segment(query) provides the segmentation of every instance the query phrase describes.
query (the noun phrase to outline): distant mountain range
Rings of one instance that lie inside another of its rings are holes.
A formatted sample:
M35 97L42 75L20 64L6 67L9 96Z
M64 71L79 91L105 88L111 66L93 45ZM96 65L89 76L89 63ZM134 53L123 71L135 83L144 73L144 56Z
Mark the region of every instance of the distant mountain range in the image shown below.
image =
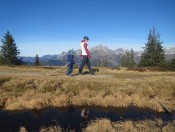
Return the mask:
M100 63L104 60L107 59L109 67L110 66L116 66L120 65L122 56L127 52L125 51L129 51L131 50L120 48L119 48L115 50L109 49L108 47L101 44L96 46L90 49L91 57L91 65L93 66L98 64L95 63ZM56 55L58 54L52 55L45 55L41 57L40 58L41 61L43 65L56 66L61 66L66 64L66 57L67 53L65 52L61 52L63 53ZM165 47L165 51L166 59L168 59L175 58L175 45L174 47L166 48ZM76 55L75 58L76 65L80 65L81 61L81 50L79 49L77 50L75 50ZM23 60L29 65L33 65L33 63L35 59L35 57L28 57L22 56ZM141 55L143 51L134 51L134 55L135 59L136 62L140 60Z

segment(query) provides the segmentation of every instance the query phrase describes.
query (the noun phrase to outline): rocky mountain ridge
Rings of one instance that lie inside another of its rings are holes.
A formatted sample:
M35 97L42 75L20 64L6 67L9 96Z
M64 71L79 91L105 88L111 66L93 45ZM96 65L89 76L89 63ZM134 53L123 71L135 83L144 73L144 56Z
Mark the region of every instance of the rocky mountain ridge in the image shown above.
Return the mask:
M101 61L105 59L107 59L109 66L115 66L120 65L121 57L127 52L125 51L130 51L130 49L126 49L120 48L113 50L108 48L108 47L101 44L100 44L96 46L95 46L90 49L91 57L91 61L92 65L97 65L96 63ZM43 65L51 65L58 66L66 64L66 58L67 52L61 52L63 53L56 55L58 54L52 55L45 55L41 57L40 58L40 59ZM174 58L175 56L175 46L172 47L166 48L165 49L165 54L167 59ZM81 62L81 50L79 49L77 50L75 50L76 55L75 56L75 61L78 66ZM32 65L34 61L35 57L22 57L25 62L30 65ZM137 62L139 60L143 51L134 51L134 56Z

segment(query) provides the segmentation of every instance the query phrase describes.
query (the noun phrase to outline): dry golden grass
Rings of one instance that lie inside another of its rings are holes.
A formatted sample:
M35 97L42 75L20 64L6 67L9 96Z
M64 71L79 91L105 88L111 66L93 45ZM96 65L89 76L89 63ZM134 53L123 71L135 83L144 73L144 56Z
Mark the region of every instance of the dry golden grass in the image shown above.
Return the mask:
M163 125L163 121L159 119L159 120L150 121L152 120L141 121L127 121L121 122L123 121L117 122L111 122L110 120L106 119L98 119L94 121L93 121L88 124L87 128L84 129L85 132L100 132L98 131L107 132L107 131L114 132L161 132L159 131L168 132L174 132L175 128L175 124L174 126L173 123L170 122L165 125Z
M101 119L99 120L98 118L97 120L90 122L90 123L86 129L83 131L88 132L115 132L115 131L114 127L113 127L111 122L107 119Z
M47 128L43 128L39 131L42 132L62 132L62 131L61 127L57 126L52 126Z
M27 132L26 128L24 127L20 127L20 128L19 132Z
M174 124L171 122L166 123L166 124L160 119L153 120L135 121L124 121L112 122L108 119L103 118L101 119L97 119L88 123L88 126L81 131L86 132L174 132L175 128L175 124ZM44 128L44 127L40 129L40 132L62 132L62 131L61 127L57 125L58 126L51 126L47 128ZM21 127L20 130L20 132L27 132L27 130L25 127Z
M90 75L78 76L67 78L64 75L67 69L63 69L61 72L57 72L50 76L45 75L59 67L48 68L46 67L11 67L5 66L0 68L0 107L7 110L28 109L40 109L51 106L58 107L66 106L70 104L81 106L84 105L94 105L108 107L108 106L119 107L126 107L132 103L133 104L138 107L145 107L153 109L157 111L163 111L162 107L160 106L159 101L167 105L171 110L175 110L175 72L152 72L148 71L146 72L128 71L125 69L121 68L121 70L112 70L108 68L99 68L100 72L95 75ZM74 74L79 70L75 69Z

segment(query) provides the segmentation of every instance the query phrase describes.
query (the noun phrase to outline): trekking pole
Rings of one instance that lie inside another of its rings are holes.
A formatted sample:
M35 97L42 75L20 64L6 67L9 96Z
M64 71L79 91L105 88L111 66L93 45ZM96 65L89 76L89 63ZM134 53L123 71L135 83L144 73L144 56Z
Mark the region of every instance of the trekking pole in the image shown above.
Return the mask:
M47 76L59 70L60 70L68 65L70 62L60 68L55 70L51 72L46 75Z

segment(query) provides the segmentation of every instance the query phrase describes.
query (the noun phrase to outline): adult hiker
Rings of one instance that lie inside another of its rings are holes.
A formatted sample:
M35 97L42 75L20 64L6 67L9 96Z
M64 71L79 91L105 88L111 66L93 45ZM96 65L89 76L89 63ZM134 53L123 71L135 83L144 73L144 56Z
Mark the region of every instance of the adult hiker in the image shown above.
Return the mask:
M90 74L94 74L94 72L92 71L89 58L91 57L90 54L89 50L88 49L88 43L89 39L88 36L84 36L84 38L81 42L81 52L82 60L79 70L79 75L83 75L83 73L82 73L85 63L88 67L89 71Z

